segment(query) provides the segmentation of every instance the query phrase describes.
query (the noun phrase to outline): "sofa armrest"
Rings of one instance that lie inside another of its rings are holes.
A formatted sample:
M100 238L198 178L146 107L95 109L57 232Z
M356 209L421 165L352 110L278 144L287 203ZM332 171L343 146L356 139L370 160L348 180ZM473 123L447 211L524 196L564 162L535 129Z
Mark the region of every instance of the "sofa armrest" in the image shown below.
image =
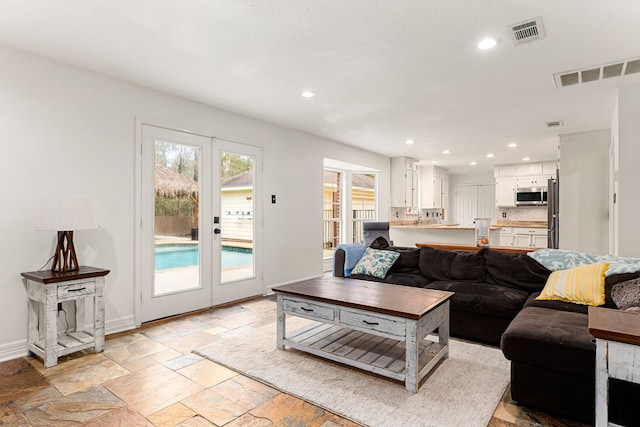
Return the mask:
M333 262L333 275L336 277L344 277L345 251L342 249L336 249L334 253Z

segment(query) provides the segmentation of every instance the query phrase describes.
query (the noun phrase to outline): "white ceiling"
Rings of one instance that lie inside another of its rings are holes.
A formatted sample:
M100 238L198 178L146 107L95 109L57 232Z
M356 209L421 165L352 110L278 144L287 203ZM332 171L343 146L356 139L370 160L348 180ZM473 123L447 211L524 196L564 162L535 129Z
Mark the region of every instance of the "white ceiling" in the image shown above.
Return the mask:
M634 0L385 0L27 0L1 0L0 5L0 43L224 109L391 156L411 156L428 165L434 160L454 173L489 170L493 164L520 162L525 155L533 161L555 159L558 134L610 128L617 87L640 83L640 74L556 89L552 77L556 73L640 57L640 1ZM506 26L540 16L543 20L547 38L516 47L509 39ZM479 39L489 34L502 40L495 49L482 52L475 47ZM563 128L547 128L544 122L564 120ZM302 89L317 92L316 98L305 99L300 96ZM403 143L408 137L417 141L411 147ZM507 149L508 142L517 142L517 149Z

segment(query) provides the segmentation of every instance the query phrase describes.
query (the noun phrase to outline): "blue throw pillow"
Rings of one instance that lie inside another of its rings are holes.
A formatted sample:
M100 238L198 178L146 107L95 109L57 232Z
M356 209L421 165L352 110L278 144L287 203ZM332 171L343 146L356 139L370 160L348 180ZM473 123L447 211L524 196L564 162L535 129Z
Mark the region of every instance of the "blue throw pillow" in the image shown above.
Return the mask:
M351 273L352 274L359 274L384 279L387 273L394 263L398 258L400 254L397 252L367 248L364 254L356 264Z

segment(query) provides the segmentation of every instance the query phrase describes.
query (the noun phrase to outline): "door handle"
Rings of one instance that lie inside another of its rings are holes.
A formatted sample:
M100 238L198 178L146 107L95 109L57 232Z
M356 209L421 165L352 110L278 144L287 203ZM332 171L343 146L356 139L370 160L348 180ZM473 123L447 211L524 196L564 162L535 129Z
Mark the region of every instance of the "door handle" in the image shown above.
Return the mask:
M216 228L213 230L214 234L220 234L221 232L222 231L218 228Z

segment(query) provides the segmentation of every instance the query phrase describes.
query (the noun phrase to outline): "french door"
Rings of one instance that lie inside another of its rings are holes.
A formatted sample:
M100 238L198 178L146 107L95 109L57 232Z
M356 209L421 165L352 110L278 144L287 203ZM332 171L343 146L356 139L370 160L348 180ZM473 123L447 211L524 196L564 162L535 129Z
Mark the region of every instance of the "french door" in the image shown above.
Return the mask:
M142 124L141 171L141 254L140 258L142 302L140 318L143 322L200 309L262 293L260 262L260 213L258 201L260 193L258 166L261 162L261 151L257 148L184 132Z

